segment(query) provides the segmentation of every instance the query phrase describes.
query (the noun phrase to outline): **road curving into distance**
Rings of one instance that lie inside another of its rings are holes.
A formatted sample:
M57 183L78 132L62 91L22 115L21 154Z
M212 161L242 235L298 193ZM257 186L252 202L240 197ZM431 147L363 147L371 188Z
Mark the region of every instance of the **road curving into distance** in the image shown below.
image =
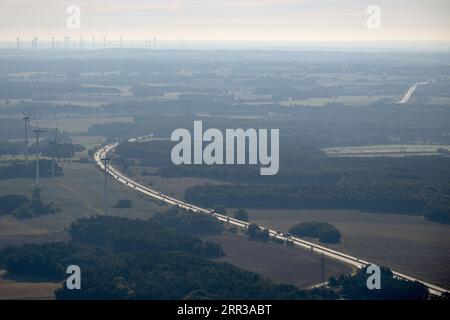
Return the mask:
M400 104L406 104L411 98L418 86L422 85L426 85L429 83L425 81L424 82L420 82L416 83L409 88L408 89L402 97L397 103Z
M108 169L108 173L117 181L136 191L161 201L167 204L179 207L196 214L205 214L210 215L223 222L242 228L247 228L250 223L243 221L217 213L210 209L197 206L174 198L152 189L137 182L128 177L123 174L113 166L109 164ZM322 254L327 257L350 265L359 269L372 264L371 262L328 248L324 246L304 240L300 238L274 230L266 228L260 226L261 229L267 230L272 238L284 241L305 249L320 255ZM426 286L431 294L440 296L448 290L427 282L415 278L399 272L392 270L395 277L411 281L416 281L420 282ZM94 158L96 164L100 169L105 170L105 166L101 159L107 157L109 153L115 149L118 143L114 143L105 146L95 151Z

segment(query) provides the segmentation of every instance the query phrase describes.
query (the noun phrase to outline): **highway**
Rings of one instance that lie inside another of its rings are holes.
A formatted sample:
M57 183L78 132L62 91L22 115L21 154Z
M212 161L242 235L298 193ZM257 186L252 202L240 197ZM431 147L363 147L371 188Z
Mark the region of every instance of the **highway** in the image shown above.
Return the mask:
M409 88L401 99L402 100L398 101L398 104L404 104L408 102L419 85L425 85L429 83L427 82L419 82L421 83L416 83Z
M200 207L174 198L152 189L139 183L124 175L118 170L111 165L107 166L109 174L117 181L136 191L161 201L167 204L179 207L195 214L205 214L210 215L223 222L242 228L247 228L250 223L220 214L210 209ZM310 242L297 237L274 230L260 226L260 228L268 231L271 237L287 242L320 255L322 254L327 257L353 266L359 269L363 267L374 263L334 250L321 245ZM424 284L429 290L430 294L439 296L448 290L393 270L392 271L395 277L405 279L411 281L418 281ZM110 144L98 149L94 155L95 162L102 170L106 170L102 159L107 157L110 152L114 150L118 143Z

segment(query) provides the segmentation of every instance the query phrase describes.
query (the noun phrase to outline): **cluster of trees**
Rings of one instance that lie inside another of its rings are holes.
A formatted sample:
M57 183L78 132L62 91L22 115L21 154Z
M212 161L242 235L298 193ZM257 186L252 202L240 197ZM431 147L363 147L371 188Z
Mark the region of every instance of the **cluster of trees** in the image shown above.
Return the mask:
M114 204L114 208L118 208L122 209L127 208L131 208L132 206L132 201L128 199L119 199L115 205Z
M243 221L249 221L248 212L242 209L237 209L234 213L233 217L236 219Z
M320 242L327 243L339 243L341 238L340 231L334 226L328 223L312 221L313 222L305 222L295 225L289 229L290 233L300 237L305 237L318 238Z
M119 94L120 90L115 88L107 87L84 87L81 82L77 81L55 82L32 81L28 82L13 82L1 81L0 92L0 97L4 99L19 99L30 98L34 95L50 95L60 93L74 93L97 94Z
M170 211L168 217L163 213L147 221L105 216L94 217L76 221L68 228L72 238L72 243L63 243L29 244L18 247L11 246L0 250L0 266L12 273L48 278L60 281L67 277L65 271L68 265L77 264L82 270L82 290L69 290L64 287L56 291L56 298L61 299L192 299L196 298L209 299L336 299L337 295L334 291L317 289L309 291L299 290L296 286L273 283L252 272L245 271L226 263L215 262L207 259L222 254L220 245L208 242L204 243L198 237L176 234L172 230L183 230L188 233L194 231L189 227L182 227L186 223L190 223L189 216L193 221L216 220L208 216L187 214L180 211ZM211 228L211 224L200 222L201 228Z
M73 240L77 243L102 246L113 252L159 252L182 251L199 256L213 258L223 256L222 246L209 242L204 242L193 234L219 233L223 227L216 219L205 215L194 215L173 209L163 214L156 214L151 220L134 220L117 217L101 216L78 220L70 225L69 232Z
M65 287L57 290L56 295L57 299L190 299L200 298L204 299L295 299L322 298L321 291L304 291L290 285L276 284L269 281L254 273L245 271L226 263L217 263L183 251L179 251L152 253L143 252L137 253L113 253L102 248L90 247L84 247L63 243L25 245L20 247L9 247L0 251L0 264L4 265L8 272L53 278L60 281L64 279L66 266L73 264L80 266L82 273L82 290L69 290ZM326 298L337 298L333 292L327 292L322 295Z
M27 178L31 178L35 177L36 173L36 165L35 161L23 162L25 161L14 161L7 164L0 164L0 180L4 179ZM39 172L41 177L51 177L51 160L41 159L39 162ZM56 163L54 163L55 176L61 176L63 173L63 169Z
M19 195L6 195L0 197L0 215L12 215L19 219L27 219L43 215L53 214L59 211L59 209L54 207L52 203L46 203L41 199L40 190L37 188L32 191L31 199L29 199L25 196Z
M381 289L368 290L366 281L367 283L368 274L366 273L367 268L359 269L355 275L342 275L337 278L333 277L329 279L329 285L333 288L339 290L341 296L346 299L357 300L423 300L428 299L429 295L428 289L421 283L394 278L391 270L381 266Z
M27 203L28 203L29 199L25 196L21 195L9 194L11 195L5 195L0 197L0 215L10 215L14 214L15 211L23 205Z
M447 195L450 194L450 189L446 195L437 194L433 195L430 195L427 200L426 204L424 208L424 215L426 219L446 224L450 224L450 196Z
M200 214L193 215L192 213L187 213L182 209L176 208L172 208L163 213L156 213L151 220L164 228L178 233L192 235L204 235L221 233L224 229L223 224L218 220L208 215Z
M250 240L256 240L265 241L263 242L269 241L270 237L269 233L267 229L262 229L256 224L250 224L247 229L246 232Z

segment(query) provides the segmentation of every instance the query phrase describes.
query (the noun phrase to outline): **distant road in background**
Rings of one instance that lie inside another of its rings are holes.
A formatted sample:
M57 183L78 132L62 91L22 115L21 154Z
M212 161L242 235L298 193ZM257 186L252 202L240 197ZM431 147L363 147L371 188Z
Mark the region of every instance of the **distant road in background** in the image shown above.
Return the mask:
M419 85L426 85L429 83L427 82L419 82L421 83L416 83L409 88L404 95L401 100L396 103L400 104L404 104L408 102Z

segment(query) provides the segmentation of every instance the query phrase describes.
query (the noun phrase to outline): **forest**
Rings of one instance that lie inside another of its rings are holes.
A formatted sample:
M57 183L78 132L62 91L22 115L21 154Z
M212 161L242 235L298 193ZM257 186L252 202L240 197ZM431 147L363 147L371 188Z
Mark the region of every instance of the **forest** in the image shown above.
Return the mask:
M232 183L225 185L200 185L191 187L185 191L185 200L204 206L214 206L220 204L230 207L265 208L304 208L349 209L376 212L421 215L430 220L443 223L449 223L450 165L450 157L440 156L378 157L370 158L346 157L330 157L321 151L314 148L288 143L293 138L285 138L280 147L280 172L273 176L261 176L257 165L240 166L236 165L186 165L176 166L171 163L170 156L172 141L151 141L139 143L126 142L119 145L116 151L117 157L114 161L125 169L132 165L159 167L157 174L165 178L188 177L202 177Z
M107 216L101 216L82 219L72 223L69 229L72 240L68 242L59 242L6 247L0 251L0 266L12 274L31 276L54 281L62 281L68 276L65 272L68 265L78 265L82 271L82 290L68 290L64 285L56 291L56 299L252 299L325 299L354 298L351 291L353 287L358 288L360 279L352 276L343 276L330 282L333 287L302 290L292 285L275 283L255 273L243 270L227 263L217 262L210 259L224 254L220 245L203 241L199 238L188 234L195 232L218 233L221 229L213 217L188 214L174 209L168 215L162 214L148 220L136 220ZM401 282L391 278L384 286L380 293L374 296L366 295L368 299L377 298L383 294L389 297L393 289L401 299L427 299L428 290L411 282ZM173 230L177 230L182 234L175 235Z
M352 276L348 275L342 275L337 278L333 278L329 279L330 287L338 289L344 299L359 300L423 300L429 298L429 293L426 287L422 284L418 282L414 282L393 278L393 274L392 271L384 267L380 267L381 277L380 281L381 285L381 290L369 290L366 285L367 273L366 274L367 268L359 269L356 274Z
M36 161L22 161L16 160L10 162L0 163L0 180L6 179L29 178L34 178L36 175ZM40 159L39 162L39 173L40 177L51 177L51 166L52 160ZM54 167L55 176L59 176L63 175L63 171L62 167L55 162Z

